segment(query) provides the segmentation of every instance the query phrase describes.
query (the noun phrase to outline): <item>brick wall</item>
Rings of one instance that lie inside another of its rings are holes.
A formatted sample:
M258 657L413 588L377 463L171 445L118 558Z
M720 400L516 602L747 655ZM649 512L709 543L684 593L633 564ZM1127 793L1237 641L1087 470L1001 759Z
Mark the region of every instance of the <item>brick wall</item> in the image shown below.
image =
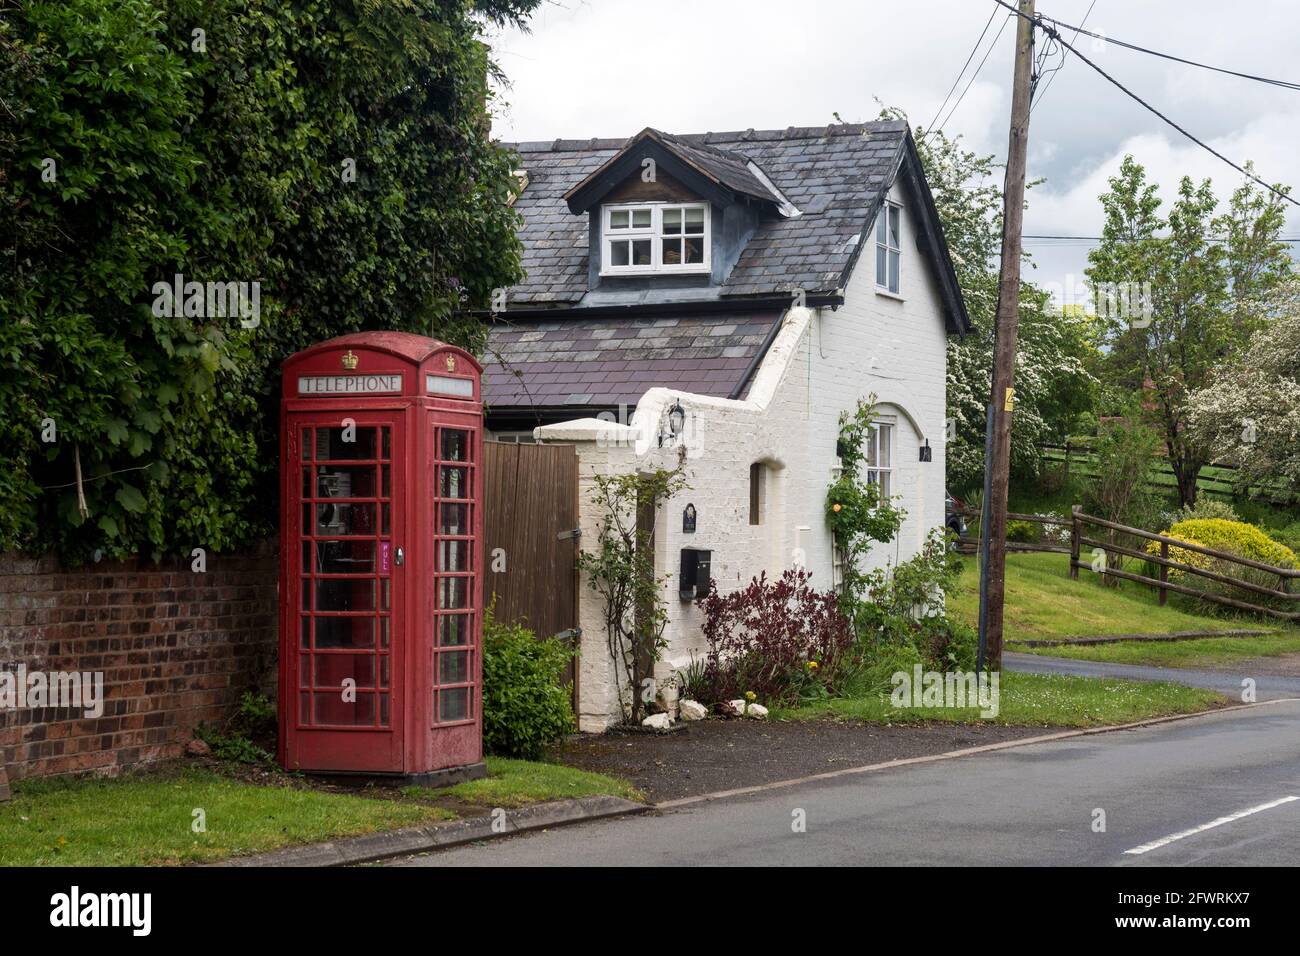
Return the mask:
M62 569L54 559L0 554L0 670L15 672L21 663L30 671L103 672L104 709L101 717L88 719L81 708L0 709L0 760L10 779L87 772L114 776L121 769L181 754L199 722L216 722L230 715L243 691L255 688L274 694L277 651L277 555L270 542L251 552L234 555L208 554L206 572L192 572L190 560L103 562L76 569Z

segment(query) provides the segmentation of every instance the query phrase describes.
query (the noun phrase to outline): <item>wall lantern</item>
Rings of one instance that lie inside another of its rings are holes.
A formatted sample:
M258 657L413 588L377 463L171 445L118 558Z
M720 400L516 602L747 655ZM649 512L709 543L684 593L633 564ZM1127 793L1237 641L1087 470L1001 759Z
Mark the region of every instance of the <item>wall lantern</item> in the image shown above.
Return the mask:
M919 458L920 462L932 462L932 450L927 437L924 445L919 448Z
M681 434L684 428L685 418L685 411L679 401L675 401L668 411L667 420L667 431L659 434L659 447L663 447L666 441L672 440Z

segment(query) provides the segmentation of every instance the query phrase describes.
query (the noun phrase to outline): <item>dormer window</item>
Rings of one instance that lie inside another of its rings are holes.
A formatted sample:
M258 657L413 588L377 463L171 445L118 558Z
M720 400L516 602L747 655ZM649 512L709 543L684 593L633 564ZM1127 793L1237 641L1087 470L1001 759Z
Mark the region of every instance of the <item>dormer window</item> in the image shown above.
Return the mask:
M709 271L709 205L705 203L680 204L640 203L603 206L603 275L662 273L697 273Z

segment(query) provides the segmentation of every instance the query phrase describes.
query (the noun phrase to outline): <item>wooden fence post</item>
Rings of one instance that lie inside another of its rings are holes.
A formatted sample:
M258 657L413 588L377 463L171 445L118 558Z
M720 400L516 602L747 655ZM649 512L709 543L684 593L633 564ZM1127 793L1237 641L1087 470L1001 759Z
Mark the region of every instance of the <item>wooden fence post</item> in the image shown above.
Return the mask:
M1159 573L1160 584L1159 593L1159 605L1164 606L1167 601L1167 590L1166 586L1168 579L1168 565L1161 563ZM1167 561L1169 556L1169 547L1167 541L1162 541L1160 549L1161 558Z
M1073 505L1071 513L1071 549L1070 578L1078 580L1078 565L1080 553L1080 519L1081 505Z

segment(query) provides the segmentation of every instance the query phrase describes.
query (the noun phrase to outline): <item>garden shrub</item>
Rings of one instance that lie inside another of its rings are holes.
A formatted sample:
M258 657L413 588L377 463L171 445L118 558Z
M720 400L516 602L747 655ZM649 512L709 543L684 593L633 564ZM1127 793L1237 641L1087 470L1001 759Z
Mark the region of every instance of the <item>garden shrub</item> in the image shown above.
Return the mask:
M1295 552L1274 540L1257 526L1243 522L1212 518L1187 520L1173 524L1163 535L1280 568L1299 568L1300 562ZM1279 587L1278 575L1273 574L1171 545L1168 558L1188 565L1274 589ZM1180 570L1170 568L1169 579L1198 590L1267 606L1285 604L1283 600L1232 586ZM1153 541L1147 545L1146 552L1159 555L1161 544Z
M786 570L779 580L768 580L764 572L747 586L724 596L711 581L709 594L697 602L705 617L703 629L708 646L703 672L695 690L703 704L733 699L752 691L763 704L788 705L805 698L833 693L854 637L848 620L838 609L838 596L832 591L818 591L811 587L809 573L801 568Z
M922 651L927 663L937 669L947 671L963 671L974 670L978 646L978 631L961 622L945 618L932 620L923 632L924 644Z
M1155 528L1161 521L1159 496L1150 490L1157 454L1161 444L1158 433L1135 416L1109 423L1101 430L1095 447L1095 477L1084 487L1083 504L1086 512L1113 522L1142 529ZM1139 550L1145 540L1123 532L1108 529L1099 534L1108 542L1131 550ZM1119 551L1106 550L1107 568L1122 570L1128 558ZM1107 585L1116 585L1119 579L1107 575L1102 578Z
M1273 540L1295 552L1300 554L1300 520L1280 528L1270 529L1268 533Z
M195 728L195 736L209 746L214 757L224 761L254 764L272 764L277 733L276 706L266 695L246 690L241 697L239 709L225 722L224 728L201 724Z
M1241 521L1240 516L1230 503L1202 495L1194 505L1185 505L1176 514L1175 521L1179 522L1192 520L1219 519L1235 522Z
M858 640L868 645L896 641L914 642L919 631L928 620L944 618L946 593L961 575L961 558L947 549L943 529L934 529L918 554L896 566L874 570L865 575L866 585L865 595L855 617L858 627Z
M569 690L562 682L564 671L574 653L573 649L554 639L538 639L531 630L521 625L496 622L491 606L485 612L483 646L483 737L485 751L494 755L533 759L541 757L546 748L574 731L575 725Z
M1006 539L1011 542L1034 543L1038 542L1040 538L1040 527L1037 523L1020 520L1008 522Z
M1255 525L1218 518L1180 520L1164 532L1165 536L1192 543L1281 568L1298 568L1300 564L1295 553L1289 548L1277 542ZM1171 546L1169 552L1170 559L1197 567L1209 569L1216 560L1207 555ZM1160 553L1160 543L1152 541L1147 546L1148 553L1156 554ZM1185 572L1170 570L1170 576L1184 576Z

